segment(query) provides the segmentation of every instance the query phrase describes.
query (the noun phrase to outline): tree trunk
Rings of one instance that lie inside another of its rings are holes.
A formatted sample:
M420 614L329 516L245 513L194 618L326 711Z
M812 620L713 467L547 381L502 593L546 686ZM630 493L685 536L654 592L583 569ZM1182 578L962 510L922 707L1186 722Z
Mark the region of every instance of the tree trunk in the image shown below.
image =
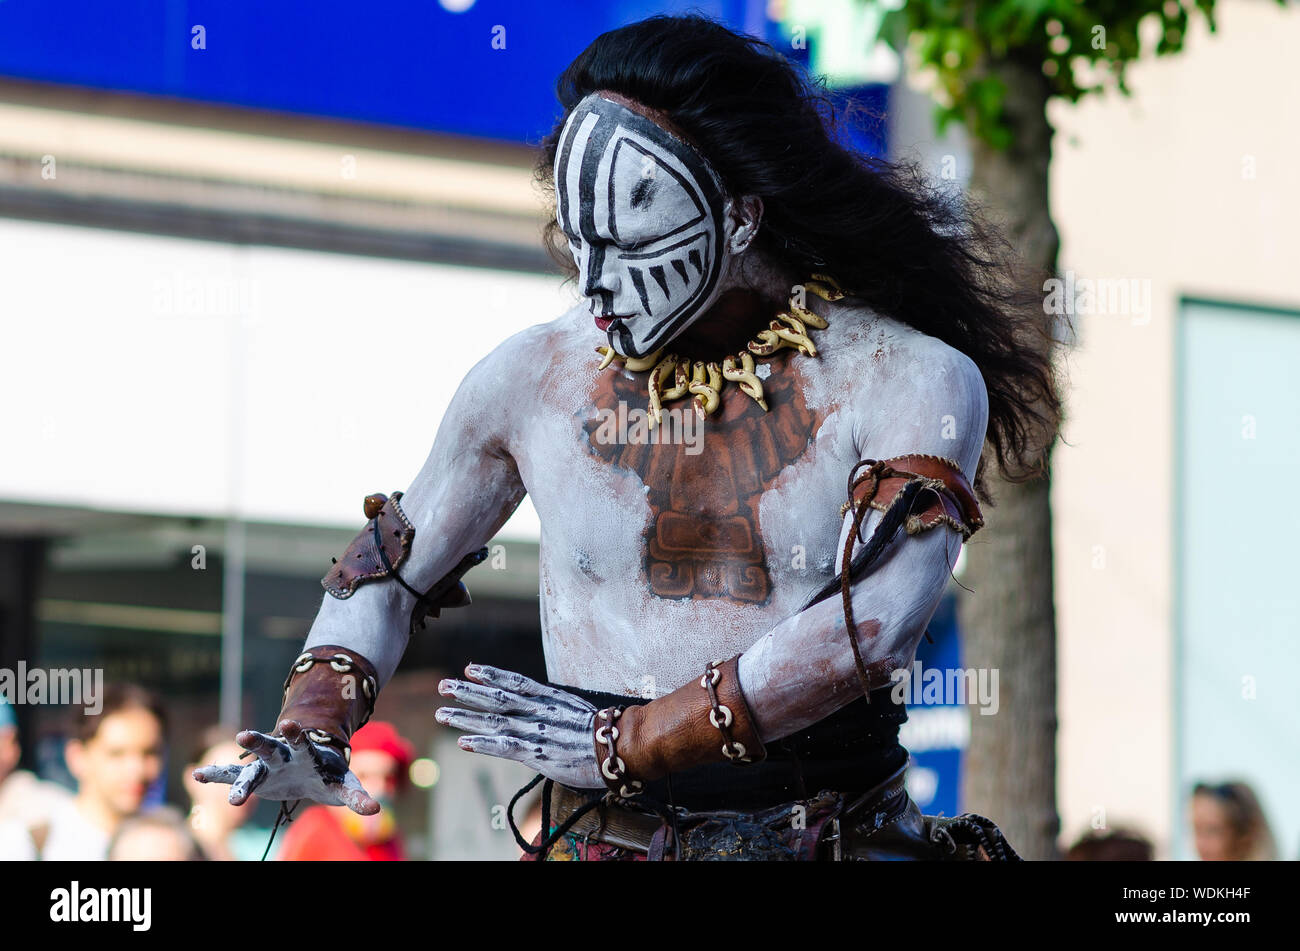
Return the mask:
M994 819L1020 854L1028 859L1056 858L1059 821L1056 805L1056 656L1049 476L1019 485L1007 482L991 469L988 480L996 505L986 513L986 525L969 544L963 584L975 593L962 593L958 600L965 666L998 670L999 710L991 717L972 711L971 734L963 772L962 809ZM973 146L972 191L1011 241L1040 297L1043 276L1055 273L1059 240L1048 206L1048 173L1052 131L1045 116L1049 90L1037 62L1000 61L990 68L1007 86L1005 109L1014 138L1008 151L997 151L978 141Z

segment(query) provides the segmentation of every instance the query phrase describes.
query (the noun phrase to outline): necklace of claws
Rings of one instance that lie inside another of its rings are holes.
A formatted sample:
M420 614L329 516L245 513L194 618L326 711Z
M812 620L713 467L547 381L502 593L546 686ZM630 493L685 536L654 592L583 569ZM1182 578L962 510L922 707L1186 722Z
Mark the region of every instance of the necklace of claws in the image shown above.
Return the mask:
M606 345L595 349L602 358L597 370L603 370L616 362L632 372L648 372L649 426L654 427L660 422L663 404L691 396L695 411L701 420L717 411L727 381L734 382L766 412L768 408L761 380L755 373L755 358L770 357L779 350L789 348L809 356L817 356L817 349L810 336L811 329L824 329L829 325L825 319L798 304L792 295L786 311L779 312L766 329L759 332L739 354L726 356L720 363L699 361L660 349L645 357L628 358ZM849 295L832 277L814 273L803 288L826 301L837 301Z

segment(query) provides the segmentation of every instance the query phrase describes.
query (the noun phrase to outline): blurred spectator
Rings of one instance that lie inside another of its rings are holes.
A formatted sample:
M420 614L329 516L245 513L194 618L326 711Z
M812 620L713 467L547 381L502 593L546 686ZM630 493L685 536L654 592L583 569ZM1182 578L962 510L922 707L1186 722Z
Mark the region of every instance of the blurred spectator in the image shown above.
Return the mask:
M245 825L256 811L257 797L252 795L242 806L232 806L228 800L230 786L226 784L200 783L193 779L192 770L206 765L237 763L246 751L230 738L237 732L221 726L214 726L203 732L192 760L183 771L183 783L191 803L188 821L190 832L208 860L224 861L236 860L253 861L260 860L270 839L270 829ZM273 850L268 858L276 857Z
M204 857L199 845L191 835L179 810L166 806L141 815L132 816L122 820L108 847L107 858L112 861L199 861Z
M1193 789L1191 800L1191 816L1196 850L1200 859L1206 861L1258 860L1275 860L1277 855L1272 834L1257 797L1246 782L1235 781L1216 784L1197 783Z
M135 685L116 684L105 687L101 711L97 715L75 714L64 751L67 764L78 785L77 796L54 813L42 857L47 860L105 860L109 844L124 819L139 813L149 788L162 774L165 716L161 702L151 693Z
M42 781L29 771L16 769L21 753L16 719L7 701L0 697L0 860L30 860L37 857L47 838L52 812L71 798L68 792L55 784Z
M1066 852L1065 859L1072 861L1151 861L1155 858L1153 845L1147 838L1139 833L1125 829L1094 830L1080 837Z
M388 722L370 721L351 738L351 769L368 793L381 803L381 811L373 816L360 816L345 806L313 805L289 824L279 859L293 861L360 860L381 861L404 861L406 857L394 816L392 801L406 783L414 752L412 745Z

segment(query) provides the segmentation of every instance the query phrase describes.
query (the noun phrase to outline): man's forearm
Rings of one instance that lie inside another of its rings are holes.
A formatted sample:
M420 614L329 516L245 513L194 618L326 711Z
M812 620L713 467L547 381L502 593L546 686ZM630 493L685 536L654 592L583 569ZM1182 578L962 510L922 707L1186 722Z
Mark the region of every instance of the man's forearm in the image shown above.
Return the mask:
M508 422L498 415L492 430L482 424L478 408L484 403L484 390L493 384L485 362L476 366L461 384L423 466L399 500L400 516L391 508L384 518L383 528L403 532L410 528L409 551L400 565L399 543L388 536L388 555L404 585L382 567L369 546L366 569L382 576L357 582L345 597L327 592L303 648L328 645L347 647L363 655L376 667L381 688L390 680L406 650L416 598L405 586L424 594L451 572L470 554L488 543L526 495L516 465L503 446Z
M638 783L723 758L738 763L756 762L765 756L765 745L828 717L862 695L862 682L846 630L842 599L830 597L777 626L749 650L646 705L599 712L594 747L604 781L620 796L636 791ZM936 527L916 537L904 536L887 549L876 569L853 586L854 615L859 647L870 688L889 685L892 671L906 667L941 597L961 543L956 532ZM877 522L869 520L868 534Z
M401 619L408 617L415 599L394 583L361 586L346 602L326 595L303 647L304 651L320 646L339 646L359 653L375 666L379 687L386 685L397 668L409 641L408 625Z
M833 596L781 623L740 656L738 669L740 684L763 742L780 738L828 717L863 694L846 628L842 600ZM907 667L924 630L939 603L961 545L956 532L939 527L915 537L900 537L877 570L854 585L853 601L858 643L872 688L888 685L893 670Z

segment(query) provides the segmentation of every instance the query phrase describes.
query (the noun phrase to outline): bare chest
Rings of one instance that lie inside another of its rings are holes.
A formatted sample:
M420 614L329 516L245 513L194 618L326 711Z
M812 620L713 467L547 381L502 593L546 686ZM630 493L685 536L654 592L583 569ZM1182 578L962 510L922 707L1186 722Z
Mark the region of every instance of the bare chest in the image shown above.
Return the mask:
M744 650L792 612L833 573L845 476L853 461L852 437L840 414L808 404L787 359L776 362L765 383L768 411L733 387L715 413L700 421L687 399L667 406L659 425L648 425L646 376L610 368L528 438L519 468L542 523L541 580L542 625L550 675L556 681L645 693L646 680L671 691L706 663Z

